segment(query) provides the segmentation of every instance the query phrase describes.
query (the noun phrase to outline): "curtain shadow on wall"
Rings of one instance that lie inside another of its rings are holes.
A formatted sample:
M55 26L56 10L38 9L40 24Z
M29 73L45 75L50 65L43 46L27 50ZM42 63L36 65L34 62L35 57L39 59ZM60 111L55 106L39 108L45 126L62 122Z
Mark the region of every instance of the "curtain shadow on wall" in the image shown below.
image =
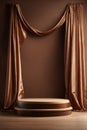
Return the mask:
M4 81L6 81L6 77L7 65L7 56L8 44L9 36L9 32L10 24L9 26L10 20L10 7L9 6L11 5L7 4L5 5L7 6L4 6L5 9L4 10L5 11L0 13L3 14L4 17L1 17L0 24L1 22L0 26L1 25L0 29L3 35L1 35L1 39L2 38L0 42L0 108L2 108L4 103L4 99L5 91L6 82ZM2 4L2 9L3 9L3 5ZM3 25L5 26L2 26Z

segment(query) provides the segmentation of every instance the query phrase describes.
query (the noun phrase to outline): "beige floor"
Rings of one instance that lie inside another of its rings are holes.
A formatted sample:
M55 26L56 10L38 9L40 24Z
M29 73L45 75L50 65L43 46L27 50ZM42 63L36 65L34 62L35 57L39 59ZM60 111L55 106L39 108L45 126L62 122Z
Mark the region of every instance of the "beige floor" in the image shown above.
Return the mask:
M21 117L12 115L4 114L3 115L0 111L0 130L87 130L87 112L74 112L70 115L66 116L54 117Z

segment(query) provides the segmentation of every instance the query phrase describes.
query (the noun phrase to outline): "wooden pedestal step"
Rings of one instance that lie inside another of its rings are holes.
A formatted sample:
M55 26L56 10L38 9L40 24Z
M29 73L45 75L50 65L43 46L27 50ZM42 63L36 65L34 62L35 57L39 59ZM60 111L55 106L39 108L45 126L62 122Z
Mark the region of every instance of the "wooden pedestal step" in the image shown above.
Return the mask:
M17 104L15 108L16 111L18 115L25 116L55 116L68 115L72 113L72 108L69 100L68 99L64 99L48 98L26 98L18 100Z

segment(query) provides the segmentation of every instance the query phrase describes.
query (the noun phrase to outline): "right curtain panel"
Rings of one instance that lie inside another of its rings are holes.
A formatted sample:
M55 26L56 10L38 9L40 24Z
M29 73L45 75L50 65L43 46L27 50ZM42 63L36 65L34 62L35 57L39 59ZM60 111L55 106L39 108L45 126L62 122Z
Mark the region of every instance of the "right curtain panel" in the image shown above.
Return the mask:
M81 4L70 4L70 6L68 6L66 16L66 24L65 41L65 81L66 91L65 93L67 98L71 99L71 102L74 108L74 109L81 110L81 109L84 110L87 108L86 103L86 78L85 61L85 54L84 39L83 22L83 5Z

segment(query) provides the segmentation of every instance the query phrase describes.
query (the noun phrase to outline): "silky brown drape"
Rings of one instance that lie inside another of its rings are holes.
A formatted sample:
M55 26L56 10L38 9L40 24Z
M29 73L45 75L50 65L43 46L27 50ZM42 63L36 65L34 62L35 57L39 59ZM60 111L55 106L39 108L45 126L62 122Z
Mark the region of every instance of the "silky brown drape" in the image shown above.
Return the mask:
M72 5L68 6L68 10L66 16L66 24L65 41L65 76L66 94L66 98L67 96L70 100L71 99L74 109L81 109L85 110L86 108L86 79L85 62L85 57L84 40L83 23L83 5L81 4L70 4Z
M67 99L68 97L71 101L73 107L78 110L79 109L85 110L86 108L86 81L85 62L85 57L84 42L83 23L83 5L81 4L69 4L66 9L62 17L57 23L55 26L50 29L46 31L41 31L33 27L27 22L22 13L19 5L18 4L16 5L11 5L11 10L10 25L9 34L8 53L7 66L6 83L5 96L4 105L4 109L10 108L15 106L16 100L17 102L18 98L22 98L24 94L22 79L21 65L20 48L21 42L23 42L29 32L36 34L34 35L42 36L47 35L58 29L60 27L65 23L66 27L65 36L65 80L66 91L65 94Z

